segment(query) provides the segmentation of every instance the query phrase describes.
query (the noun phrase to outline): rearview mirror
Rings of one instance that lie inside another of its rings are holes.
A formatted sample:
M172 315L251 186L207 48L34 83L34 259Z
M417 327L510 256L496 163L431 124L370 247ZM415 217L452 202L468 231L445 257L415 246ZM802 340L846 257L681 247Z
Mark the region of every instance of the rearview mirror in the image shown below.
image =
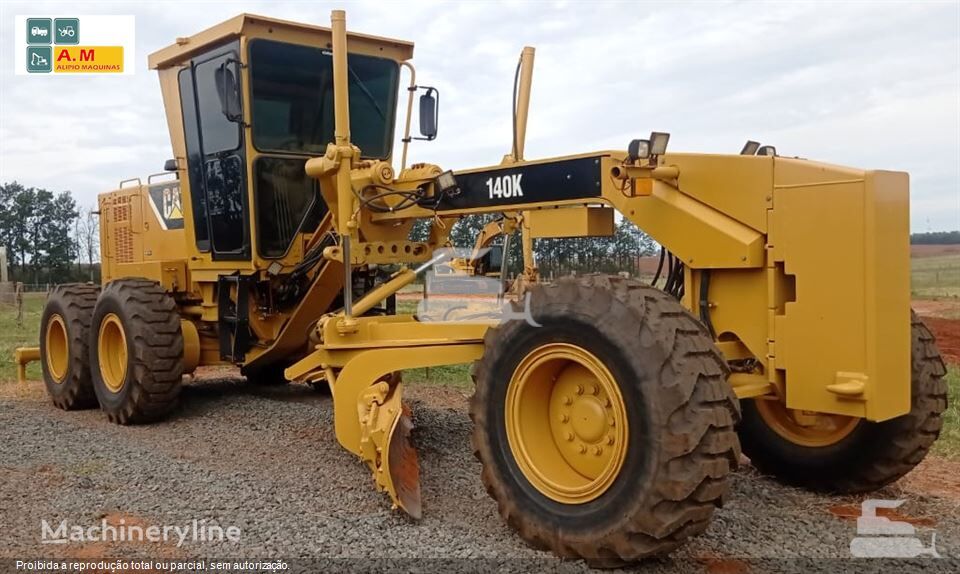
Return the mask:
M239 91L236 80L236 77L232 68L236 61L232 59L228 59L222 63L215 71L214 78L221 107L221 111L228 120L234 122L240 122L242 119L242 114Z
M438 129L438 91L432 87L425 87L426 93L420 96L419 103L419 114L420 132L424 139L428 141L435 139Z

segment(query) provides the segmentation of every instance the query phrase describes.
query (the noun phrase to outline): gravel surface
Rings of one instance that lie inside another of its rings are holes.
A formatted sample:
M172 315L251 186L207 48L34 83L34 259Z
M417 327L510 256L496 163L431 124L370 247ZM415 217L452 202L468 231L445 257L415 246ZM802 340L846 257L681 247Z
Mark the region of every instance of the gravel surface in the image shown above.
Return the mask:
M171 420L150 426L120 427L109 424L97 410L64 413L48 403L41 383L0 383L0 560L0 568L14 569L10 559L132 557L159 559L219 558L287 561L293 570L352 569L407 571L584 571L587 567L527 547L501 520L479 480L480 469L471 452L466 390L412 384L406 394L415 413L415 442L419 446L425 518L418 524L391 510L386 495L376 493L367 468L338 445L333 435L331 399L306 387L259 388L220 375L186 385L182 407ZM877 561L850 558L849 545L856 532L855 520L837 515L859 514L860 498L829 498L782 486L745 466L734 478L732 494L706 533L672 554L636 567L643 572L706 572L710 573L875 571L880 572L956 572L960 567L960 498L940 491L936 497L907 479L874 497L908 500L897 512L916 521L918 534L926 547L936 530L936 547L943 558ZM42 519L56 527L62 519L73 525L187 525L193 520L240 528L240 542L93 543L40 544ZM960 472L960 465L936 460L937 464Z

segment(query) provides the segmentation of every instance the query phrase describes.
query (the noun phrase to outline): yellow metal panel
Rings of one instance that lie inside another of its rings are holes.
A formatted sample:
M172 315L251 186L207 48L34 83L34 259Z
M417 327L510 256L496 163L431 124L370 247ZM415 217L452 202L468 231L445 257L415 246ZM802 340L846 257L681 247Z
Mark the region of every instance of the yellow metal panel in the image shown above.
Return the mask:
M613 184L604 184L605 194L620 211L641 229L682 259L684 263L693 268L740 268L761 267L764 263L764 235L718 210L689 196L672 186L658 181L653 184L652 195L629 198L614 190L606 193L606 187L614 188Z
M291 37L309 38L310 42L325 47L330 41L330 29L318 26L250 14L242 14L188 37L178 38L176 43L150 54L148 58L149 69L162 68L175 65L191 57L195 54L242 34L273 34L279 41L287 41ZM407 60L413 57L413 42L350 32L348 35L351 51L383 56L399 60Z
M726 334L731 333L736 336L757 360L764 364L767 350L767 312L765 303L766 297L766 272L762 269L754 270L716 270L711 272L708 300L711 304L710 315L717 337L721 340L725 339Z
M871 171L866 173L865 252L865 293L867 366L871 383L868 387L867 417L874 419L885 418L909 410L911 370L910 365L911 337L910 328L909 177L903 172Z
M776 235L772 239L775 260L785 262L785 272L796 277L796 302L786 302L785 314L776 316L776 362L786 370L787 404L789 408L859 416L865 416L864 403L857 401L841 400L827 390L827 386L834 383L837 371L865 372L866 356L863 344L865 321L863 301L864 271L863 185L841 184L832 186L796 187L775 190L774 209Z
M174 261L149 261L134 263L122 263L115 265L113 273L110 277L104 277L104 282L115 279L126 277L140 277L155 280L168 292L184 291L187 287L185 261L176 260Z
M728 382L731 386L738 399L756 398L757 397L771 394L774 390L771 384L765 377L761 375L742 373L732 373L728 378Z
M859 169L813 161L800 159L779 157L775 158L776 180L777 188L792 185L801 185L805 186L856 181L861 181L864 177L864 171Z
M524 216L529 226L531 238L585 237L598 236L612 236L615 230L614 217L615 209L596 207L575 207L567 208L538 209L526 212Z
M369 386L388 374L410 369L471 362L480 358L483 353L483 342L465 344L415 347L371 349L360 351L330 351L330 363L342 362L345 366L340 372L333 386L335 432L339 442L347 449L359 455L360 451L361 427L357 410L358 399Z
M356 330L345 334L338 331L336 318L326 321L323 326L323 347L327 349L356 349L380 347L405 347L431 345L438 346L468 342L481 342L486 331L494 322L422 322L415 320L412 315L395 315L391 316L356 317Z
M771 198L773 179L773 157L701 154L668 154L663 156L661 165L676 166L679 170L678 187L686 194L722 212L736 220L760 232L766 231L766 210Z
M795 276L795 301L785 303L783 315L775 311L776 364L785 370L787 404L789 408L866 417L871 420L886 420L909 411L909 324L908 191L905 173L857 173L846 170L832 174L824 171L822 163L808 165L811 185L804 186L804 166L789 161L782 180L778 171L773 213L774 233L771 237L773 259L784 262L784 273ZM862 394L849 392L862 387Z

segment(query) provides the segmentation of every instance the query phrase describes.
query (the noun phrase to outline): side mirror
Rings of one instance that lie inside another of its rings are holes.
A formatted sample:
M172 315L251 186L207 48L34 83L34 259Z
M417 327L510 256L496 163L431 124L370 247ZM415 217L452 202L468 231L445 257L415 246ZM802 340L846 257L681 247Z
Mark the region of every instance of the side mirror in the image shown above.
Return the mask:
M493 245L488 247L484 255L480 257L478 272L483 275L495 273L499 274L502 270L503 258L503 245Z
M419 97L419 114L420 132L425 140L430 141L436 138L438 127L438 91L432 87L424 87L427 92Z
M236 61L232 59L228 59L222 63L215 71L214 78L221 107L221 111L228 120L232 122L240 122L242 119L242 113L239 92L233 68Z
M176 159L167 159L164 164L164 171L169 172L178 171L178 164Z

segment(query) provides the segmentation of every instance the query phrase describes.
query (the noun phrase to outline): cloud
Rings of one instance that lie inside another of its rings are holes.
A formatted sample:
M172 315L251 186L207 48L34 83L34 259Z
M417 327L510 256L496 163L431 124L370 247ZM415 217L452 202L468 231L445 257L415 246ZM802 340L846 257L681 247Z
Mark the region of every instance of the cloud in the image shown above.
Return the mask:
M538 48L526 152L532 158L624 147L629 139L657 130L672 132L671 150L735 153L748 138L776 145L781 153L852 166L910 171L913 230L960 229L960 6L956 2L903 4L811 3L456 2L359 2L346 4L349 27L355 31L414 40L418 82L437 86L441 92L440 138L434 143L413 143L411 159L460 168L494 164L509 150L511 91L517 56L525 44ZM0 5L0 180L74 191L82 203L93 204L97 193L114 188L119 180L158 171L171 152L157 78L145 65L147 54L243 11L326 25L330 9L344 5L316 2L98 3L31 3ZM138 72L133 77L37 78L12 75L13 15L39 13L136 15Z

